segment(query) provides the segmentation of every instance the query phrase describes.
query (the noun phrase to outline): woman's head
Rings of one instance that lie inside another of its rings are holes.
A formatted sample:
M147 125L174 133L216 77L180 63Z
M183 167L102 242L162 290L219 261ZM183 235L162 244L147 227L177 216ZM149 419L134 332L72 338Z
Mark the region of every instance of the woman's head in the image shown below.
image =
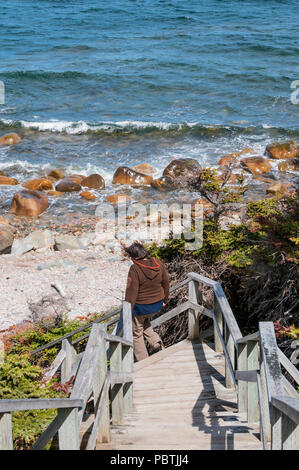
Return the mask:
M142 244L136 241L135 241L128 247L124 247L125 253L131 257L133 259L138 260L136 259L141 259L149 256L149 255L148 251L144 248Z

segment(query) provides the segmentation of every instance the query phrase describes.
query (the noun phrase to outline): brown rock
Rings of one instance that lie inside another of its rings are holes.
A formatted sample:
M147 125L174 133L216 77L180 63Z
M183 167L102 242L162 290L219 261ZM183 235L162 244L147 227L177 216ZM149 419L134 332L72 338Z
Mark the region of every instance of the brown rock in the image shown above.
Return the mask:
M50 196L60 197L63 196L64 193L59 191L53 190L49 190L47 194Z
M90 192L88 191L84 191L80 193L80 196L85 199L87 200L91 200L96 199L96 196Z
M79 183L68 178L65 178L59 182L55 187L56 191L63 192L74 192L81 191L81 186Z
M62 179L66 176L64 174L61 170L57 169L55 169L51 171L48 176L55 179L55 180Z
M266 159L262 157L249 157L241 160L240 163L244 168L254 175L259 175L261 174L270 172L272 167L271 166L270 162Z
M6 176L4 172L2 171L0 171L0 176Z
M161 191L167 191L175 189L177 186L174 180L168 177L164 176L161 177L152 181L151 185L152 187Z
M270 194L284 194L287 190L287 186L281 183L282 182L278 182L267 188L266 192Z
M298 157L299 157L299 148L294 142L290 141L283 143L274 143L267 146L266 149L265 154L274 159L292 159Z
M267 178L262 176L255 175L257 176L253 176L253 179L264 183L273 184L274 182L275 181L271 178Z
M9 222L1 217L0 218L0 253L7 253L10 249L13 243L14 237L13 231L11 227L9 226Z
M157 172L158 171L151 166L151 165L144 163L131 167L136 171L137 171L141 173L148 174L153 174Z
M35 217L45 211L49 206L49 204L47 196L37 191L27 190L23 190L14 194L12 202L11 209L13 213L19 216L26 216Z
M124 184L134 186L145 186L150 185L153 180L153 179L150 175L146 175L142 173L136 171L128 167L124 166L122 166L117 169L113 176L113 184Z
M186 187L195 180L198 176L200 169L201 171L201 166L197 160L189 158L184 159L182 158L180 159L175 159L165 168L163 172L163 176L172 179L175 183L177 187Z
M278 167L279 171L283 172L286 171L295 171L299 170L299 158L295 158L292 160L287 160L280 162L279 161Z
M0 144L3 145L13 145L18 143L22 140L21 139L18 135L19 134L13 133L9 133L11 134L2 135L4 136L0 137Z
M0 185L17 185L18 183L18 181L16 179L7 177L5 176L0 176Z
M87 187L93 189L104 189L105 187L105 182L102 176L98 174L93 174L85 178L81 181L81 185L84 187Z
M236 164L240 155L238 152L234 152L236 153L229 154L219 159L218 164L220 166L227 166L231 164Z
M122 200L122 202L128 202L133 199L129 196L123 193L119 193L119 194L110 195L106 197L106 199L109 203L114 204L116 204L120 201L118 200Z
M36 190L40 191L45 190L51 190L53 187L51 181L50 181L47 179L34 179L32 180L26 181L21 185L27 189L32 190Z

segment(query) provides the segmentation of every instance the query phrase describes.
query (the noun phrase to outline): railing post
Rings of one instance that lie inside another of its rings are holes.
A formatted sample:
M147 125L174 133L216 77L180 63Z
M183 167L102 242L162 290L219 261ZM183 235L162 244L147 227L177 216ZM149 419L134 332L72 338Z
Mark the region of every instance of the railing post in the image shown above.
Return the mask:
M62 349L65 351L66 355L61 367L61 382L64 383L70 378L72 367L74 363L76 355L76 352L74 348L71 343L71 339L64 339L62 342Z
M299 426L286 415L282 414L281 421L281 431L282 449L285 450L299 450Z
M11 415L11 413L0 413L0 450L13 450L12 428Z
M264 360L262 354L260 354L260 371L261 391L261 395L262 393L260 407L261 405L261 414L263 415L265 423L266 433L266 440L271 443L271 433L270 412L269 403L267 393L267 388L265 371L265 367Z
M282 448L282 412L273 406L272 405L271 416L271 450L281 450Z
M191 341L199 338L199 313L192 309L188 309L188 339ZM189 300L196 304L200 304L202 301L202 297L199 291L199 282L194 280L190 280L188 284Z
M247 381L238 380L238 413L247 413L248 391L248 385ZM247 343L238 343L237 371L248 371L247 360Z
M257 382L248 382L248 423L254 423L259 421L260 415L259 407L258 388ZM259 345L258 341L248 341L247 346L247 356L248 370L259 370Z
M124 404L123 389L123 384L115 384L111 386L111 396L112 418L112 425L122 425L123 423ZM111 342L109 350L110 352L110 368L111 374L116 373L122 373L122 343L117 343Z
M226 348L231 361L231 364L234 371L235 369L235 348L233 338L227 325L226 324L224 325L225 331ZM231 388L235 386L235 385L229 365L227 360L225 357L225 380L226 386L227 388Z
M132 319L131 304L127 302L123 302L123 335L126 340L133 342ZM123 345L122 350L122 371L125 372L132 373L133 375L134 369L134 361L133 346L127 346ZM129 382L124 384L123 389L124 399L124 413L128 414L132 412L133 404L133 382Z
M58 409L58 416L63 420L66 415L66 417L58 432L59 440L59 450L79 450L80 446L79 441L79 424L78 409L74 408L70 413L70 408Z
M104 338L104 334L106 333L106 325L103 325L101 329L103 333L101 346L97 360L95 371L93 378L93 389L94 401L95 415L96 417L99 404L101 393L104 393L104 384L107 377L107 363L106 342ZM97 442L105 443L110 442L110 422L109 399L108 395L104 401L105 405L100 417L99 430L97 438ZM107 395L109 391L107 388Z
M215 317L222 335L223 337L223 317L222 312L217 299L216 293L214 291L214 311ZM223 349L221 341L219 337L218 332L216 328L216 325L214 323L214 337L215 351L218 352L223 352Z

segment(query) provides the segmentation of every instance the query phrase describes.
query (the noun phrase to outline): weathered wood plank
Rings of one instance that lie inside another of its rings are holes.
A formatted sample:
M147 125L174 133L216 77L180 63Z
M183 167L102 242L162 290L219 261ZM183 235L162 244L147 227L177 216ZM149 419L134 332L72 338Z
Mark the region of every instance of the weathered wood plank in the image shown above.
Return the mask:
M105 330L105 326L98 324L94 324L80 365L70 398L78 398L83 399L85 405L90 395L93 390L93 378L95 370L97 364L95 360L100 354L102 344L104 340ZM79 424L82 420L84 408L79 413Z
M226 343L227 355L228 353L230 360L230 364L228 360L225 361L225 371L226 387L229 388L235 386L236 382L234 374L235 366L235 345L233 340L233 336L231 333L227 324L225 324L226 336Z
M235 378L233 365L232 365L230 356L227 350L225 342L220 330L219 326L217 322L214 313L214 324L216 327L218 336L220 339L224 353L226 361L227 367L229 368L231 376L232 382L233 380L234 387L237 387L237 383Z
M218 352L222 352L223 350L222 342L220 336L219 338L218 330L215 323L216 321L220 332L223 337L223 319L222 312L216 295L214 292L214 307L215 321L213 326L214 330L214 337L215 351Z
M51 365L47 370L45 373L43 377L43 381L44 383L48 383L52 378L55 374L61 365L64 360L66 356L66 354L65 350L61 349Z
M247 401L248 389L247 382L242 380L239 376L239 372L247 372L247 343L244 344L238 344L237 361L238 372L236 370L236 378L238 381L238 409L239 413L247 413Z
M247 404L248 412L247 414L248 418L248 422L251 423L258 422L260 415L259 403L258 394L258 388L256 380L253 382L248 382L248 406ZM248 341L247 346L247 357L248 371L253 370L255 371L259 369L259 345L257 341Z
M217 283L217 282L211 279L204 276L198 274L194 272L189 272L187 277L198 282L200 282L206 285L211 287L215 287Z
M188 309L189 304L190 303L186 302L174 308L157 318L151 321L151 326L154 328L164 323L174 317L182 313Z
M261 353L263 358L265 370L265 374L267 387L267 392L269 403L273 395L278 395L284 396L284 389L280 364L277 345L275 336L274 327L272 322L260 322L259 324Z
M111 397L112 419L112 425L122 425L123 423L124 410L123 395L123 384L116 384L111 387ZM109 351L110 351L110 370L111 374L116 373L122 373L122 343L111 343Z
M298 385L299 385L299 372L297 368L292 363L284 354L278 347L278 354L279 360L281 364L285 369L288 372Z
M31 450L43 450L48 443L56 434L64 422L67 417L69 416L73 409L74 408L65 408L60 410L55 418L37 440L31 448Z
M91 434L88 443L87 450L94 450L97 442L106 443L110 441L110 427L109 404L109 391L110 381L108 375L105 381L95 415L95 418Z
M0 413L0 450L13 450L12 425L11 416L11 414L9 413Z
M271 403L274 407L281 411L283 414L287 416L292 420L298 425L299 425L299 399L297 398L290 397L284 396L272 396Z
M32 399L4 399L0 400L0 413L3 413L15 411L20 411L42 409L57 409L74 407L81 408L83 405L83 401L79 399L59 398L43 399L36 398Z
M237 346L237 342L242 336L241 332L235 318L221 285L217 282L214 287L214 291L217 297L217 300L220 307L226 323L232 336L235 346Z
M197 309L193 308L188 308L188 336L189 340L195 340L199 338L199 313ZM194 280L190 280L188 287L188 297L189 301L193 303L198 305L202 303L202 297L201 293L199 289L199 285L198 281Z
M246 343L249 341L258 341L260 336L260 334L259 332L255 332L255 333L248 335L237 340L238 345L239 344Z
M72 367L76 360L76 352L69 339L64 339L62 342L62 349L65 353L65 358L62 363L61 370L61 382L64 383L67 381L70 376L72 369Z
M64 420L60 427L58 431L59 441L59 450L80 450L79 437L79 422L78 409L72 409L70 413L67 412L67 410L59 410L58 413Z

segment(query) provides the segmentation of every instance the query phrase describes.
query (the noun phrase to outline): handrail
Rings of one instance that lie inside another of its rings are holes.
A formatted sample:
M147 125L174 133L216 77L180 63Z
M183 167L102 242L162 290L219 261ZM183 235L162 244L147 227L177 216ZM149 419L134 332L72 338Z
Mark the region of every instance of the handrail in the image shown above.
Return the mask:
M226 387L237 387L238 393L239 412L247 412L247 422L260 421L263 446L266 450L270 429L272 433L271 442L272 448L293 448L298 435L298 420L299 408L295 390L292 390L292 397L285 397L286 384L280 366L282 365L298 384L299 372L278 348L272 322L259 322L259 331L243 337L222 287L218 282L192 272L185 279L170 288L171 292L188 285L190 299L151 321L153 328L187 311L188 315L188 339L195 339L199 337L198 316L204 315L213 320L214 328L215 350L224 354ZM105 323L103 321L115 316L119 310L104 316L35 350L32 354L61 343L62 349L45 375L49 379L61 366L61 381L66 381L74 374L75 380L70 398L52 402L52 408L58 409L58 414L32 448L36 449L43 448L58 431L60 449L79 449L79 428L87 402L92 396L95 404L95 418L87 449L94 449L98 434L107 443L110 438L109 389L111 401L112 424L123 424L123 414L132 410L133 359L133 343L131 305L127 302L123 302L120 316ZM10 415L2 399L2 412L0 406L0 448L12 448ZM213 289L214 299L214 309L209 309L202 305L200 284ZM77 354L73 346L87 337L88 341L84 353ZM24 406L40 406L43 399L33 402L22 400ZM71 341L74 335L91 327L91 332ZM117 323L112 334L107 333L107 326ZM14 406L18 406L17 400L9 400ZM1 442L1 431L4 437ZM109 370L107 365L109 359Z

